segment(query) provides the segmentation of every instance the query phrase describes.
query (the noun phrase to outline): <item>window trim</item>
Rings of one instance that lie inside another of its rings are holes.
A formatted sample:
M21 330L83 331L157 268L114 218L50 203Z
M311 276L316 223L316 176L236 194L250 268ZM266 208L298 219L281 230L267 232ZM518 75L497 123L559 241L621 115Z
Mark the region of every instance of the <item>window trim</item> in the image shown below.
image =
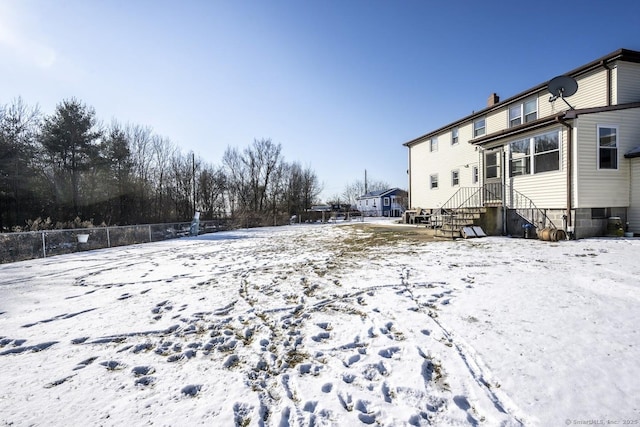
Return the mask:
M597 160L596 162L597 170L610 171L615 171L619 170L620 161L619 156L620 149L619 139L620 141L619 132L619 125L599 124L598 123L596 131L596 138L597 148L596 156ZM615 129L615 148L601 147L601 141L600 130L602 129ZM615 168L607 167L609 168L603 168L601 165L601 150L608 150L615 151Z
M387 196L386 195L383 199L383 206L390 206L390 198Z
M429 151L432 152L437 152L438 150L438 139L437 137L433 137L430 139L429 146Z
M531 153L532 157L532 162L531 166L533 175L549 172L561 171L562 167L561 139L559 131L552 131L541 134L535 135L531 137L532 149ZM558 152L558 169L547 170L538 172L536 170L536 161L540 156L554 152ZM557 143L557 148L550 150L543 151L539 152L536 151L536 146L535 141L537 137L540 137L545 135L555 133L556 133Z
M459 129L458 127L454 127L451 131L451 145L457 145L459 142Z
M453 169L455 170L451 170L451 186L454 187L460 186L460 173L459 169Z
M561 129L554 129L549 131L536 134L523 138L511 141L507 145L509 148L509 159L508 169L509 177L512 178L523 176L530 176L553 172L557 172L562 171L563 165L563 159L562 155L563 145ZM524 158L527 165L528 173L513 174L513 153L511 148L512 144L520 141L524 141L528 142L528 154L516 159L518 161ZM545 154L553 153L554 152L558 152L558 169L536 172L536 158ZM536 148L535 144L536 138L549 134L555 134L556 134L558 145L556 149L540 152L536 152Z
M481 117L483 118L477 118L473 123L473 132L474 138L481 136L486 134L486 117ZM481 122L482 122L482 127L480 127L476 126Z
M532 165L531 141L532 137L511 141L508 145L509 147L509 177L531 175ZM527 146L527 153L515 159L513 157L514 152L512 148L512 145L521 142L526 142ZM524 168L523 168L526 172L514 174L514 160L519 163L522 162L524 163Z
M537 97L533 98L526 99L516 104L513 104L507 107L507 121L508 129L526 123L536 120L538 117L538 101ZM527 114L525 111L525 105L530 103L534 103L534 110ZM513 117L511 115L512 109L514 111L516 106L518 110L518 115ZM531 114L535 114L535 118L527 119L527 116L533 115ZM519 123L512 123L517 120Z
M438 175L437 173L435 174L431 174L430 177L430 189L433 190L438 189Z

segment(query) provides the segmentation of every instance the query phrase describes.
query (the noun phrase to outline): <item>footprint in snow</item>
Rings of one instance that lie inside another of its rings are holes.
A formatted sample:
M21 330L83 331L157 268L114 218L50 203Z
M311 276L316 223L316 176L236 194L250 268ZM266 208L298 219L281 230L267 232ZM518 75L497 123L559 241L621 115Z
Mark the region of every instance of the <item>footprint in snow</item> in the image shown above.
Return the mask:
M137 366L132 369L132 373L137 377L145 376L153 374L155 372L155 368L154 368L150 366Z
M117 361L111 360L109 361L101 362L100 365L105 366L107 370L113 371L120 370L124 369L125 365Z
M190 397L194 397L201 391L202 385L200 384L197 384L193 385L188 385L182 388L181 393L185 395Z
M77 370L85 368L89 365L93 363L98 357L91 357L89 358L84 360L77 365L73 370Z
M389 359L393 358L393 356L401 350L400 347L389 347L390 348L379 350L378 354L382 357Z
M135 380L134 385L136 386L145 387L153 385L156 381L156 378L152 376L145 376L139 378Z

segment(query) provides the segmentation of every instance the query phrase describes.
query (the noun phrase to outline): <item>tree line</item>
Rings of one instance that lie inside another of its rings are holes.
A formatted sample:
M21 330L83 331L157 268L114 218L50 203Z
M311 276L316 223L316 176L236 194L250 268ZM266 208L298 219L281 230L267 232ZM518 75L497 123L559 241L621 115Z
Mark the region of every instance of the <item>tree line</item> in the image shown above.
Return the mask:
M19 98L0 107L0 231L8 231L23 228L36 220L61 228L78 221L89 221L95 225L126 225L144 223L175 222L189 220L195 211L201 211L201 219L230 218L245 226L282 224L291 215L309 209L321 191L317 176L310 168L284 159L281 146L268 139L258 139L244 149L228 147L219 165L210 164L193 153L184 153L168 138L155 134L150 127L134 124L122 124L116 121L106 126L98 120L94 109L75 98L63 100L51 115L43 115L37 107L28 106Z

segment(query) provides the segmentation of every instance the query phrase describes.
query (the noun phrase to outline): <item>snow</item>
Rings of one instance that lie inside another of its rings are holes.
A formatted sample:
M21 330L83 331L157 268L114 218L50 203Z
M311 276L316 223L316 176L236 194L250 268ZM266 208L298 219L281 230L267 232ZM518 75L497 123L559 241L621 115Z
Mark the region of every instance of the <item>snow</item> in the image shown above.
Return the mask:
M336 425L539 426L640 421L640 336L638 329L640 298L639 239L620 238L554 242L497 237L439 242L423 237L420 228L356 223L349 225L303 225L234 231L148 244L79 253L0 266L0 425L254 425L279 426Z

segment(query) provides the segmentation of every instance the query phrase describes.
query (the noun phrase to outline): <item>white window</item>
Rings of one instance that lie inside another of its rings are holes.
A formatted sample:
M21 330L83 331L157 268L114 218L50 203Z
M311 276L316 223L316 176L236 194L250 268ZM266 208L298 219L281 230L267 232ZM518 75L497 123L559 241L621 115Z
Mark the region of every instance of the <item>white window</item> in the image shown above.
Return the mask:
M432 174L434 175L430 175L430 188L433 189L437 189L438 187L438 175L436 174Z
M438 141L437 137L433 137L430 141L430 152L433 152L438 151Z
M478 166L473 166L472 169L472 183L477 184L479 179L479 170Z
M558 131L552 132L537 136L533 138L534 155L533 162L533 167L534 173L539 173L543 172L560 170L560 148Z
M481 118L474 121L473 127L474 131L474 137L478 137L485 134L486 129L485 128L485 122L486 124L485 118Z
M384 206L390 206L390 198L388 197L384 197L383 202Z
M453 145L458 144L459 140L459 127L458 129L457 127L452 129L452 135L451 144Z
M459 170L452 170L451 173L451 185L454 186L458 186L459 184Z
M511 158L510 171L510 176L526 175L530 173L531 156L530 145L530 139L525 139L512 142L509 144Z
M598 131L598 169L618 169L618 136L617 138L618 130L616 126L601 126L599 125L597 129Z
M509 145L510 153L510 176L516 176L534 174L551 171L555 171L560 170L560 143L558 131L554 131L511 142Z
M530 122L537 119L537 103L536 99L531 99L525 101L521 103L516 104L509 107L509 127L513 127L521 124Z

